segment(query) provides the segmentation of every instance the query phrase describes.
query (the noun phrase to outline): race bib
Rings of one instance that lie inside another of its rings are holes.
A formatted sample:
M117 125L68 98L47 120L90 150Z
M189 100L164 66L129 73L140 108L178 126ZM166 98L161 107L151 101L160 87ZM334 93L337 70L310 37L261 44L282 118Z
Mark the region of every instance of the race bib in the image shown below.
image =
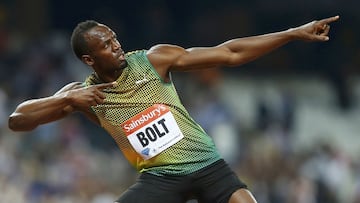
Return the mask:
M121 124L121 126L125 133L129 141L135 150L146 160L152 158L179 141L184 137L179 127L176 122L174 117L167 106L162 104L155 104L147 109L128 120Z

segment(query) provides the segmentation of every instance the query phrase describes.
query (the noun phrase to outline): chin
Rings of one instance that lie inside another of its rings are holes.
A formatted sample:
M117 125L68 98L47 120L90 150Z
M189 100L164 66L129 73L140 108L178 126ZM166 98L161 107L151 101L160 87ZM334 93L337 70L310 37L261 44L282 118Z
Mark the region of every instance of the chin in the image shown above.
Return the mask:
M128 64L126 60L122 61L121 61L119 65L120 68L122 69L126 68Z

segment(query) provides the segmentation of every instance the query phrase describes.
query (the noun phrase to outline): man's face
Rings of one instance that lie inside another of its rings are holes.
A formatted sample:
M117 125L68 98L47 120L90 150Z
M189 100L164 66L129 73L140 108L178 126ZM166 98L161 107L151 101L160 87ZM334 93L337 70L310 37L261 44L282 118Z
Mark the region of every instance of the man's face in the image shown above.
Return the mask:
M99 73L109 74L116 71L120 71L127 66L127 63L124 56L124 52L121 47L121 46L116 37L116 34L108 27L101 24L88 31L85 35L85 37L88 43L89 51L89 55L92 60L90 65Z

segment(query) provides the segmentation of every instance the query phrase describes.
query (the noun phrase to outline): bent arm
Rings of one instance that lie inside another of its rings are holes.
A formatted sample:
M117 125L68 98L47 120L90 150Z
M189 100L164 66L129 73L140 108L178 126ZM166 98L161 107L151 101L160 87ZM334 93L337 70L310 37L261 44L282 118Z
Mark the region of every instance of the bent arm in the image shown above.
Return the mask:
M117 83L104 83L85 87L79 82L74 82L67 85L52 96L38 99L34 99L26 101L20 104L10 116L8 122L9 128L15 131L28 131L34 129L39 125L58 120L75 111L82 111L89 119L98 123L97 117L89 111L91 107L105 102L105 95L102 90L106 88L112 87Z
M36 99L32 99L24 102L19 105L18 106L13 113L9 116L8 125L11 130L18 131L27 131L32 130L39 125L61 119L66 116L70 113L74 111L74 109L71 105L71 101L66 92L76 87L80 83L70 83L53 95L48 97Z

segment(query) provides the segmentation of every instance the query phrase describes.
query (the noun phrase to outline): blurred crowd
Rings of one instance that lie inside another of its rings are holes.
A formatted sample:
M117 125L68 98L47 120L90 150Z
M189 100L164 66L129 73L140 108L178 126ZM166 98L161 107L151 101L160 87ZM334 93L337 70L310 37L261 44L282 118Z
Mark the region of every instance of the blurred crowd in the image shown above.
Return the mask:
M71 29L80 20L93 18L111 25L117 33L125 51L145 48L157 43L175 43L186 47L214 45L230 38L263 33L287 28L317 18L340 14L342 19L339 23L332 25L329 44L293 43L257 61L238 69L212 70L193 73L177 73L173 75L180 96L192 115L213 138L221 153L243 181L247 183L260 203L360 203L360 151L357 146L360 129L360 82L359 78L360 52L358 40L360 29L350 24L359 22L360 18L352 5L360 4L352 0L348 7L337 1L320 1L309 10L312 1L291 2L279 1L275 3L258 0L240 3L236 1L204 1L176 3L138 1L142 6L129 3L118 4L115 11L105 0L101 6L89 3L80 8L78 4L65 1L33 1L17 0L0 2L0 202L35 203L111 203L139 176L124 159L111 137L101 129L77 113L57 122L41 126L30 132L11 132L7 126L7 117L19 103L27 99L51 95L68 82L84 80L91 70L79 62L72 53L69 44ZM15 9L20 5L27 5L31 8L25 12Z

